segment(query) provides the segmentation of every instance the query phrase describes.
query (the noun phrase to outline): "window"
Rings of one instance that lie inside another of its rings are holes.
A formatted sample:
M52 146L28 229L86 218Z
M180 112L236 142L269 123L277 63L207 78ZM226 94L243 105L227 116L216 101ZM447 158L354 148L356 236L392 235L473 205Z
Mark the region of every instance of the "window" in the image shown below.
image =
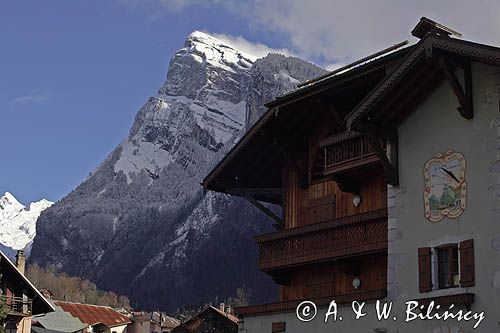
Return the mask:
M428 247L418 248L418 271L419 291L423 293L438 289L461 287L465 288L475 286L474 245L474 239L469 239L456 244L452 244L442 245L434 248Z
M453 244L436 248L437 252L438 266L438 285L439 289L450 288L459 286L459 271L458 244Z

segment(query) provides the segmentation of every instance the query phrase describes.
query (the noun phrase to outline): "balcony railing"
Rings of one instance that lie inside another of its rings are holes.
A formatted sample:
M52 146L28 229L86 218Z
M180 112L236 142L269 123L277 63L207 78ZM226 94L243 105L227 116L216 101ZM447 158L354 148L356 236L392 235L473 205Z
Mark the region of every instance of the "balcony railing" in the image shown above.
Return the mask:
M245 317L287 312L295 311L297 307L303 300L293 300L295 301L290 301L247 306L235 308L235 314L241 317ZM380 300L384 299L387 295L387 290L378 290L374 291L368 291L349 294L338 295L330 297L324 297L313 299L307 299L314 302L318 306L327 306L333 299L339 305L352 303L354 301L362 302Z
M337 258L348 257L362 254L379 252L387 250L387 211L383 209L370 212L310 225L280 231L256 237L259 248L259 254L258 265L261 270L267 271Z
M18 315L31 315L32 311L32 300L27 298L7 296L0 296L1 303L5 304L9 314Z
M367 137L361 134L353 132L345 132L325 139L320 142L320 146L323 150L324 158L323 174L327 175L345 171L349 169L354 169L362 166L376 163L378 159ZM385 148L385 144L381 142L384 148Z

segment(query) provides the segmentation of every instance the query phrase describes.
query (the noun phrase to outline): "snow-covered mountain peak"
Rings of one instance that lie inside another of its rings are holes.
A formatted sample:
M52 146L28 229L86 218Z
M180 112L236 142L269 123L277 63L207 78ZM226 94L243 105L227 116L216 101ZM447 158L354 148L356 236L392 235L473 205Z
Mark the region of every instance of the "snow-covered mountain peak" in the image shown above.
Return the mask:
M187 37L184 50L201 56L202 60L216 64L234 64L245 67L249 66L259 58L257 56L242 52L238 50L230 43L217 38L207 33L195 31Z
M170 62L166 80L155 96L151 97L138 114L128 137L121 145L120 157L114 165L115 172L123 171L130 185L134 177L143 172L151 178L150 183L158 178L162 171L171 164L177 164L183 169L192 168L197 169L204 165L202 160L193 158L194 150L203 150L197 153L207 158L217 152L243 130L245 125L246 98L251 66L255 57L241 52L224 42L206 33L195 31L188 36L183 46L174 56Z
M6 192L0 199L0 244L15 250L24 249L32 242L36 232L36 222L41 212L51 206L53 203L44 199L30 204L28 209L22 204L10 193Z
M252 58L232 46L204 33L194 31L171 59L166 80L157 93L150 97L137 115L128 136L81 185L40 216L31 256L32 263L55 265L66 273L91 279L103 288L126 294L141 307L150 308L159 306L171 312L185 304L205 304L217 297L227 297L244 284L256 296L254 302L270 302L269 295L274 293L268 279L253 266L257 255L251 236L271 231L268 219L242 200L211 192L205 193L199 183L243 133L246 126L246 111L251 112L247 119L257 118L265 110L264 103L296 87L296 83L323 74L323 70L299 59L269 55L248 66ZM231 277L223 272L232 271ZM183 291L196 290L194 294Z
M16 211L24 208L24 207L11 193L7 192L5 192L5 194L1 197L0 198L0 219L2 215L3 214L7 212Z

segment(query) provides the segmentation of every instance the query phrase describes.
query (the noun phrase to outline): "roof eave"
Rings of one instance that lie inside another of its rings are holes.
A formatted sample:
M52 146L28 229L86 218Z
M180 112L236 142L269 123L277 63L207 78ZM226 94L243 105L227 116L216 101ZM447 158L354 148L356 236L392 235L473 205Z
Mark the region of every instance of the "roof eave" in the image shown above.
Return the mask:
M350 77L357 78L356 74L360 74L368 70L372 67L376 67L378 64L382 64L388 62L393 58L395 58L402 53L409 52L415 45L411 45L362 64L353 68L349 69L344 72L327 77L318 81L302 87L280 96L269 102L265 103L265 107L273 107L282 106L294 102L303 98L307 98L311 92L316 92L322 88L322 87L327 88L332 85L336 85L337 82Z
M435 47L443 51L455 53L459 55L476 59L481 59L483 62L495 65L500 65L500 48L483 44L451 38L428 35L421 40L416 46L402 61L400 65L374 88L372 92L365 97L351 112L348 116L346 123L348 128L355 131L358 123L373 110L383 97L390 92L393 86L402 79L402 78L412 66L420 57L423 53L427 57L432 56ZM463 49L456 48L458 45L462 45Z
M21 273L11 260L0 250L0 256L5 259L7 263L11 266L18 275L20 277L33 289L35 293L40 299L51 311L47 311L47 312L51 312L55 311L55 308L41 293L29 280L25 275Z

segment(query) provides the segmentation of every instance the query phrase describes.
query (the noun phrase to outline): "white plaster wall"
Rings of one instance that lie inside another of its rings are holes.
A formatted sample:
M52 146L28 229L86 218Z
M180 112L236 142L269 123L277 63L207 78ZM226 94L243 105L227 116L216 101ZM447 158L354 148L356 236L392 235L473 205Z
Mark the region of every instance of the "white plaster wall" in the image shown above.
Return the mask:
M398 129L399 144L398 151L400 183L398 187L389 186L388 193L389 226L388 285L389 298L395 301L395 308L404 310L403 302L408 300L454 293L469 292L476 294L472 311L485 311L486 318L475 332L500 332L500 233L500 126L499 95L500 79L498 69L474 62L472 68L474 111L474 119L466 120L457 112L458 100L446 81L426 99ZM462 153L466 160L467 206L465 212L457 219L446 218L439 222L429 222L424 215L423 191L424 187L423 168L425 161L438 152L445 152L448 148ZM458 288L422 293L418 292L418 248L459 241L474 238L475 264L475 286L468 288ZM453 331L469 332L473 324L452 322L420 321L412 325L390 324L391 332L438 332ZM458 69L457 75L461 80L464 74Z
M118 333L127 333L127 325L120 325L122 326L117 326L110 328L106 329L106 332L109 333L115 332Z
M253 317L245 317L243 321L239 325L239 332L244 333L271 333L272 322L286 322L286 333L307 333L311 332L318 333L329 333L333 332L338 333L347 333L366 332L370 333L377 332L384 332L385 323L377 320L374 309L374 303L366 303L364 308L367 313L365 317L356 320L353 312L350 306L338 306L338 315L344 319L340 322L339 318L334 323L331 316L326 324L324 321L327 308L319 308L317 315L311 322L302 322L297 319L295 312L283 313ZM376 332L374 329L383 329Z

